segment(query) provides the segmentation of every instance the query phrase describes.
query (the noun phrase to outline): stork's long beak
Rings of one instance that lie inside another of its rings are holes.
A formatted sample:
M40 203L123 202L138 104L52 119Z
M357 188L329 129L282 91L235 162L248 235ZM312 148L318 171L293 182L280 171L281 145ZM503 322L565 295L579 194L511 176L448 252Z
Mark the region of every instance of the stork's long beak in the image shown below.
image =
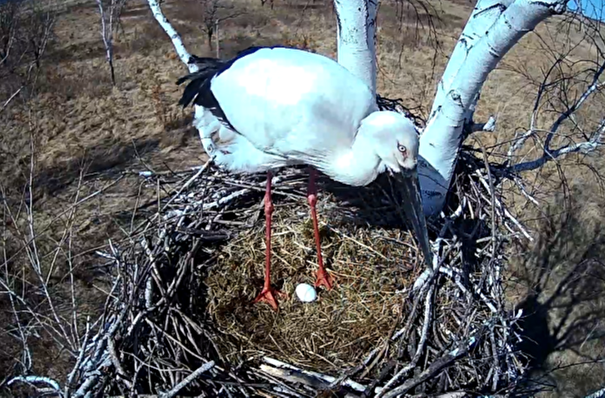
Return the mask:
M401 187L403 198L403 205L407 218L412 224L414 231L419 243L428 267L432 269L432 254L428 236L428 232L425 219L419 187L418 177L416 167L412 171L406 170L402 172L400 183L397 185Z

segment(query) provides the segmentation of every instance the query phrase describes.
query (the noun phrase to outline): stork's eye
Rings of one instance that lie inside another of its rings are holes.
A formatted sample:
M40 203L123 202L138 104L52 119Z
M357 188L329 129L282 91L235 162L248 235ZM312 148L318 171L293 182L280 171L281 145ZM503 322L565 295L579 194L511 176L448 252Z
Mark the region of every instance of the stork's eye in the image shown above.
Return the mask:
M407 152L407 148L404 146L400 144L398 144L398 150L403 154L405 154Z

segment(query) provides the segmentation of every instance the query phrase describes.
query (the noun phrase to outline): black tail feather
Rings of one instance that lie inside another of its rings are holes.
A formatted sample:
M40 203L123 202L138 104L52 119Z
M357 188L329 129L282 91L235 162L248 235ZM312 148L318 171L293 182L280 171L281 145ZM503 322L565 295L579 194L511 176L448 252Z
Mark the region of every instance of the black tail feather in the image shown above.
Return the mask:
M221 66L226 62L217 58L209 57L199 57L195 55L191 55L189 60L188 63L191 64L195 64L199 66L200 67L212 66L216 65Z
M271 47L252 47L242 50L233 58L229 60L221 60L216 58L202 57L191 55L188 64L194 64L199 68L197 72L192 73L182 77L177 80L178 86L186 81L190 81L185 88L182 97L178 104L186 107L193 101L194 104L206 107L211 106L216 100L210 90L210 80L230 67L235 61L253 53L263 48L275 48L283 46L273 46Z
M183 94L178 104L183 106L184 108L188 106L196 97L199 93L202 87L209 77L205 75L200 76L195 74L191 74L180 79L177 83L180 84L187 80L191 80L184 89Z
M197 96L205 89L209 89L209 84L207 84L212 77L221 72L225 66L227 62L214 58L206 58L194 56L191 56L189 62L198 66L199 70L195 72L182 77L177 80L177 86L187 81L190 81L185 88L182 96L178 104L186 107L193 101L195 102Z

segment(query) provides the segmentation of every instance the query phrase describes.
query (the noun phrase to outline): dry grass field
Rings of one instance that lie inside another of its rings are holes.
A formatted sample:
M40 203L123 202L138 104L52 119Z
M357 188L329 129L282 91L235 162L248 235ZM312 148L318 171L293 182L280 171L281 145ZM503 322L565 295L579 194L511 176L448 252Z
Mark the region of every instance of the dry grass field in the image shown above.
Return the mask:
M62 315L69 318L69 293L66 281L73 275L81 319L74 321L84 327L86 314L93 317L102 309L105 291L95 250L106 245L109 240L122 241L133 227L132 210L152 204L158 192L139 175L139 170L160 172L184 170L203 164L207 159L191 124L191 111L176 106L182 89L174 83L186 71L163 30L157 25L145 1L128 0L115 40L116 87L112 87L100 33L98 8L92 0L61 4L52 36L33 92L14 101L0 116L0 199L7 201L0 224L17 229L6 210L11 209L18 225L29 204L36 227L37 249L45 267L51 267L49 283ZM532 376L551 389L544 397L581 397L601 387L605 378L605 324L605 270L601 254L605 248L603 194L597 172L605 172L600 152L589 156L571 156L560 163L567 182L562 185L559 170L551 165L527 176L544 207L529 205L513 192L509 198L520 219L536 233L536 243L509 249L517 252L509 277L511 306L524 308L527 340L522 347L534 356ZM438 47L426 28L418 28L411 9L400 10L388 0L380 7L377 50L380 94L392 98L401 98L408 107L425 116L430 109L436 82L474 4L463 0L432 1ZM221 0L238 11L238 16L223 22L218 31L220 57L228 57L249 46L283 44L307 48L334 58L336 54L335 19L330 1L276 0L273 9L254 0ZM496 146L511 139L518 130L528 127L536 91L535 82L552 61L546 47L556 47L563 33L556 17L525 38L507 55L485 84L476 117L479 121L492 114L498 116L497 132L476 134L485 146ZM191 52L202 57L212 55L201 28L201 9L197 0L166 0L161 6ZM0 341L0 384L22 359L22 347L13 336L11 302L0 287ZM36 374L63 379L72 360L44 334L29 342ZM32 276L22 242L29 240L25 235L13 240L2 240L1 277L13 276L27 287ZM585 110L584 118L597 117L605 102L601 100ZM573 55L579 58L590 56L591 49L579 44ZM69 242L70 254L58 249ZM576 42L582 39L574 30L570 34ZM8 85L0 84L3 99ZM544 113L544 124L553 117Z

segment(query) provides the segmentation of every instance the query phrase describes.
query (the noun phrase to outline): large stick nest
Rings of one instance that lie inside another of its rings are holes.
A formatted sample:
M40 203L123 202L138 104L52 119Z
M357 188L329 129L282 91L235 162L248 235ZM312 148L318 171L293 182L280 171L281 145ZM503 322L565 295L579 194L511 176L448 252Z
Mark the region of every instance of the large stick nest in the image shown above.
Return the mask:
M158 204L158 211L140 226L129 246L115 247L104 253L113 285L103 315L87 334L73 383L92 396L175 393L215 397L260 396L296 397L329 396L406 396L469 390L486 393L511 391L525 368L514 347L518 338L515 327L516 317L505 310L502 276L506 260L503 249L506 239L524 232L505 207L483 161L464 151L444 214L428 222L439 271L425 271L422 256L407 228L396 191L386 175L364 189L349 188L321 177L319 211L324 258L337 283L333 291L318 290L319 301L303 305L294 295L294 287L301 282L312 283L317 266L306 195L306 169L284 169L274 177L273 284L290 296L281 300L278 314L264 304L250 304L262 287L264 266L264 176L232 176L209 164L188 174L145 174L150 186L175 190Z

